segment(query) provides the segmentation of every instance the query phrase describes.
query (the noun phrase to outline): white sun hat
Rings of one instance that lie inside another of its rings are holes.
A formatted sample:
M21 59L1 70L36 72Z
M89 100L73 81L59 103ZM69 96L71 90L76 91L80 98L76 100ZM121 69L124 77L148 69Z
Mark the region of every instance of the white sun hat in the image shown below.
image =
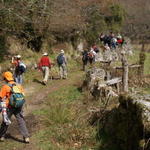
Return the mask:
M60 52L63 54L64 54L64 50L62 48Z
M45 52L44 51L43 56L47 56L48 54L49 53Z
M18 55L15 57L20 58L21 58L21 55Z

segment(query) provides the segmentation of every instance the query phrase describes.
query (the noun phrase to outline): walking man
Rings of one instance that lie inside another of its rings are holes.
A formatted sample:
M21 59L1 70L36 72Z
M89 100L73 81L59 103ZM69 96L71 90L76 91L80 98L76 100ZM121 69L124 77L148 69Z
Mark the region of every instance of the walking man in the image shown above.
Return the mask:
M59 68L60 78L62 79L66 79L67 77L67 62L64 52L64 50L61 50L60 54L57 56L57 63Z
M23 73L24 73L26 69L26 65L21 61L21 55L17 55L16 57L15 64L16 68L15 66L14 78L15 76L15 82L19 84L22 84L23 82Z
M42 82L45 86L47 82L49 77L49 74L51 66L51 62L48 56L48 53L45 52L40 60L39 65L39 69L42 70L43 74L43 80Z
M86 65L87 67L88 59L88 51L86 50L85 49L82 53L82 57L83 67L83 71L85 71Z
M3 85L0 91L0 99L1 103L5 104L6 110L7 116L8 114L8 119L11 119L12 114L13 115L16 117L19 127L19 129L23 137L25 143L29 143L29 135L23 115L22 106L23 108L24 101L19 100L17 101L21 104L17 105L11 105L12 103L10 102L12 91L12 87L17 85L14 81L14 80L13 76L11 72L4 72L3 74L3 78L6 83ZM8 123L4 118L0 128L0 141L4 141L5 139L5 135L7 131L8 127L10 123L8 125ZM17 84L19 85L16 87L20 87L18 88L23 94L23 90L21 86L21 85ZM14 102L16 101L12 101ZM17 103L13 103L15 104Z
M88 57L90 65L92 65L95 61L95 59L96 53L93 49L92 47L88 54Z

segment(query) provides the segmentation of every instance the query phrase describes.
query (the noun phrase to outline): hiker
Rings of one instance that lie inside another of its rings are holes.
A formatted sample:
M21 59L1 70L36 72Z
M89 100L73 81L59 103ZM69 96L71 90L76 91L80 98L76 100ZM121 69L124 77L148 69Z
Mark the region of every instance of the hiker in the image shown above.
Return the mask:
M99 40L102 42L104 42L104 38L105 36L102 32L99 36Z
M13 61L15 62L13 62L16 67L15 68L14 76L15 80L16 83L21 84L23 83L23 74L26 70L26 65L22 62L21 57L21 55L17 55L15 60Z
M108 44L107 43L104 47L106 51L110 51L110 48Z
M92 47L95 52L98 53L99 51L98 46L97 48L96 44L92 44L94 45Z
M82 57L83 67L83 71L85 71L85 68L88 62L88 51L86 50L85 49L82 53Z
M23 105L25 101L24 98L23 89L20 84L16 84L14 81L13 74L11 72L7 71L8 72L4 72L2 76L5 82L6 82L2 87L0 91L0 99L1 103L5 104L6 110L5 115L7 111L8 119L11 119L11 117L13 114L16 118L19 126L19 129L23 137L25 143L29 143L29 135L23 115L23 110L22 112ZM10 123L4 119L3 120L3 121L0 128L0 141L4 141L5 140L5 136ZM15 88L17 91L17 92L14 90Z
M119 46L122 46L124 42L124 40L121 35L118 35L117 38L117 42Z
M92 47L88 54L89 62L91 65L92 65L95 60L96 53Z
M114 36L113 32L110 32L109 36L107 38L107 43L110 48L111 46L112 39Z
M116 49L117 43L117 38L113 37L111 41L111 47L112 49Z
M43 79L42 83L45 85L46 85L49 77L50 67L51 69L52 64L48 56L48 53L45 52L40 60L39 65L38 63L38 68L42 71L43 75Z
M60 52L60 53L57 57L57 62L59 69L60 79L67 79L67 62L64 52L63 48Z
M108 35L106 33L103 37L102 41L104 45L108 44L109 40L108 42Z

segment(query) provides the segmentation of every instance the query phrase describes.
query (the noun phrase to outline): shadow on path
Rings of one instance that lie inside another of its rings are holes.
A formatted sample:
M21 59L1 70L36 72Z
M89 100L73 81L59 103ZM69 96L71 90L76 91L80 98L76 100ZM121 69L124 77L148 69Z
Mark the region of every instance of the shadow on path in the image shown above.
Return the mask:
M33 79L33 83L34 82L44 85L42 81L40 81L37 79Z
M22 143L25 143L24 140L19 139L10 135L11 134L6 134L6 137L4 138L9 139Z

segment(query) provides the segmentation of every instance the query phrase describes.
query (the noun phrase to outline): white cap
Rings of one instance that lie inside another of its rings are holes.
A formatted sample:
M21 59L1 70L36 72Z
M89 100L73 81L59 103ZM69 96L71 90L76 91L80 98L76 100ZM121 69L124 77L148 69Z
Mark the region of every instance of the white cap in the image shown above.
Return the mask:
M15 57L20 58L21 58L21 55L18 55Z
M49 54L46 52L42 54L44 55L42 56L47 56Z
M64 54L64 50L62 49L61 48L61 53Z

